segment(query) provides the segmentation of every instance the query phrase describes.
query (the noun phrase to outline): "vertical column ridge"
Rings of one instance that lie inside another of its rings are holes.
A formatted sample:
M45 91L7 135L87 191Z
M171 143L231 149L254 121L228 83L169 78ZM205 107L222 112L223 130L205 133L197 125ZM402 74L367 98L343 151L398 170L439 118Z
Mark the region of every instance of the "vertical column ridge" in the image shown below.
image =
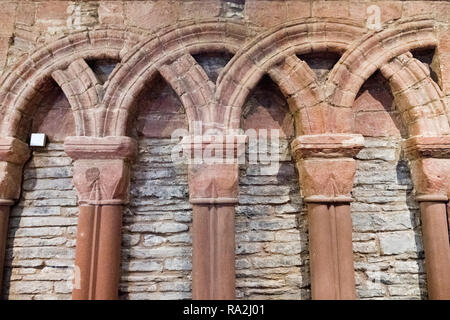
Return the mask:
M352 236L352 225L350 211L351 193L356 166L356 162L353 158L363 146L363 139L362 135L338 134L323 134L319 135L306 135L297 137L291 145L293 154L299 171L300 185L308 209L311 269L311 283L312 299L322 299L335 300L356 298L353 259Z

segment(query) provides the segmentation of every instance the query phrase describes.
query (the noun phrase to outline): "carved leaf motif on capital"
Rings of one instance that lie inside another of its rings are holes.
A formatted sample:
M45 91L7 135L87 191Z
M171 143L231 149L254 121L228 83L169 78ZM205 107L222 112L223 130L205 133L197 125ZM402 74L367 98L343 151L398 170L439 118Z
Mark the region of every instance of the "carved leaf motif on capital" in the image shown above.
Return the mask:
M192 165L189 169L189 184L190 198L192 203L197 203L208 202L212 203L217 202L237 202L238 190L238 164L215 164L213 165Z
M304 197L317 197L334 198L341 197L350 198L353 185L353 180L356 169L356 163L354 159L348 158L344 159L312 159L300 160L297 164Z
M125 204L128 200L130 176L130 170L129 165L125 160L116 159L114 160L76 160L74 167L74 183L78 193L80 204L93 204L97 205L104 204Z
M425 158L423 159L418 159L411 161L411 168L413 181L417 196L442 196L443 199L447 198L450 194L450 159Z

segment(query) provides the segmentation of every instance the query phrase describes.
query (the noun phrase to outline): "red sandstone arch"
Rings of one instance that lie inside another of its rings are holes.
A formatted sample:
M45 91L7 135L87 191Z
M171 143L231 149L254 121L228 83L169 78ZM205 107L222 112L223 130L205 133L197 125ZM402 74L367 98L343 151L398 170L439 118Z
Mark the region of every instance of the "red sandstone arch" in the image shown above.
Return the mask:
M172 63L184 55L191 55L202 52L225 52L236 53L240 48L248 36L253 35L253 27L238 22L222 19L211 20L191 21L182 23L160 30L139 44L123 58L121 65L113 71L110 83L105 94L104 104L106 108L105 122L102 134L106 136L111 135L125 135L128 119L129 111L139 93L158 71L168 71L164 66ZM188 115L195 116L188 121L205 120L196 117L204 111L189 110L194 106L188 102L185 106ZM184 80L190 82L189 78Z
M450 171L449 150L450 133L446 105L443 100L444 95L437 84L431 79L429 70L418 60L412 57L412 53L408 52L393 59L387 64L380 68L383 75L389 82L397 105L402 115L403 121L407 126L409 137L405 145L406 156L408 156L417 200L420 204L423 240L424 245L427 276L428 294L430 299L450 299L450 277L448 271L450 267L450 258L449 235L447 226L448 212L446 208L448 204Z
M123 51L137 43L142 38L139 34L118 29L99 29L88 31L78 32L43 46L33 53L26 57L2 77L0 81L0 115L2 119L0 126L0 134L4 136L11 136L26 139L26 130L25 126L26 120L34 106L41 100L40 89L55 71L67 68L74 60L83 59L111 59L120 60ZM84 127L81 123L77 123L78 128Z
M444 95L437 84L431 79L429 70L419 61L413 58L412 54L408 52L397 57L380 68L381 73L389 82L398 107L402 115L403 121L407 127L409 136L439 136L449 134L450 130L448 120L446 114L446 106L443 101Z
M382 67L394 58L413 49L434 47L437 41L434 32L434 24L432 20L423 20L404 20L394 24L379 32L371 32L367 34L349 48L341 58L330 73L327 83L327 92L330 92L329 101L334 110L343 110L351 108L358 92L365 81L378 69ZM346 132L351 131L352 127L346 127L333 132Z
M99 82L96 76L84 59L79 59L72 62L65 70L56 70L51 74L54 79L62 89L70 104L75 118L77 136L94 136L98 135L98 130L101 126L100 119L97 118L95 112L101 105L103 94L103 87Z
M343 53L356 38L364 33L364 29L354 21L343 19L317 19L304 19L291 21L277 26L255 38L240 51L223 70L217 81L216 99L219 106L215 121L227 128L237 128L240 123L241 108L249 93L265 73L288 57L297 54L328 51ZM309 132L308 126L300 131Z
M181 56L172 63L164 65L158 69L162 76L172 87L182 102L186 110L188 119L201 119L206 123L211 122L209 109L207 109L211 104L214 97L215 86L211 81L203 69L189 53Z
M268 74L279 87L285 98L287 99L290 110L294 117L296 126L296 134L298 135L323 133L327 127L328 119L327 109L324 101L324 97L321 85L318 81L317 78L306 62L302 61L295 55L290 55L281 65L276 65L269 70Z

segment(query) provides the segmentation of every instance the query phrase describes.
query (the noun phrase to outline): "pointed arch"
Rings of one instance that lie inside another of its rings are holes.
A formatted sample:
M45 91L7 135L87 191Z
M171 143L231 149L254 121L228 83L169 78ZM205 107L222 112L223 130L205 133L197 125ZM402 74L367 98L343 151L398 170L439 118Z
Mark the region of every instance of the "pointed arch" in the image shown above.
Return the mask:
M380 68L381 73L389 82L398 108L402 116L403 121L408 130L409 137L420 136L438 136L450 134L449 122L447 117L446 106L443 101L444 95L437 84L433 81L430 75L430 71L418 60L414 58L410 51L395 58L391 61Z
M332 108L336 110L340 110L351 109L357 94L364 82L378 69L382 67L392 59L413 49L434 47L437 42L434 30L434 22L431 20L414 18L403 20L388 26L380 31L373 31L368 33L350 47L341 58L330 73L326 86L327 92L330 92L329 101ZM353 130L350 127L340 129L346 131ZM334 132L339 132L334 128Z
M255 28L243 23L225 19L217 19L183 22L170 27L161 29L138 45L124 57L120 66L113 71L111 80L105 94L104 103L106 107L103 135L121 135L125 134L129 115L129 111L139 93L150 79L166 64L171 64L181 56L188 54L192 55L202 52L224 52L236 53L244 43L247 38L254 35ZM194 110L188 110L187 114L195 115ZM188 119L189 122L203 120L201 119Z
M271 68L268 73L271 78L279 87L287 101L291 112L294 116L296 131L296 135L311 134L317 134L322 133L327 126L327 115L324 103L324 96L319 82L316 76L307 63L301 60L296 55L292 55L286 58L284 62Z
M75 128L77 136L96 136L99 128L101 124L99 119L96 119L95 112L101 105L103 93L103 87L92 70L85 61L84 59L78 59L73 62L64 70L58 69L51 74L53 78L61 88L70 103L75 119Z
M238 128L242 106L250 92L265 73L288 57L298 54L329 51L343 54L353 41L364 33L365 29L355 21L344 19L322 19L310 18L291 21L277 26L263 33L254 39L244 47L239 52L224 69L219 77L217 84L216 98L218 105L217 122L221 123L226 128Z

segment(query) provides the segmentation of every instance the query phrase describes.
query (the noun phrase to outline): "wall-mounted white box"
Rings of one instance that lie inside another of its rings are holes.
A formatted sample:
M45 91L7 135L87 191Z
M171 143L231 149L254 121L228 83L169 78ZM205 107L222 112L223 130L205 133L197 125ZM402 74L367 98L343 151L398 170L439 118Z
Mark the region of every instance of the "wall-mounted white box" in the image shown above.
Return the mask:
M46 144L46 135L42 133L32 133L31 135L30 142L30 146L40 147L44 147Z

